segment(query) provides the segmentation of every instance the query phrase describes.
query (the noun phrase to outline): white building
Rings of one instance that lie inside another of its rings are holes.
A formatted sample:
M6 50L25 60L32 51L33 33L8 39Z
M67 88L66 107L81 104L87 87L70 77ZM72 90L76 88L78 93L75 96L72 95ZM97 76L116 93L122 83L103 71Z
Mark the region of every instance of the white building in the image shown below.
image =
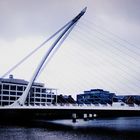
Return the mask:
M0 80L0 106L4 106L9 105L11 104L21 96L24 90L25 90L28 83L29 82L22 79L17 79L13 78L13 75L10 75L8 79L2 78ZM56 89L46 88L45 89L44 84L40 83L34 83L30 91L25 103L27 105L42 105L51 104L53 101L57 91Z

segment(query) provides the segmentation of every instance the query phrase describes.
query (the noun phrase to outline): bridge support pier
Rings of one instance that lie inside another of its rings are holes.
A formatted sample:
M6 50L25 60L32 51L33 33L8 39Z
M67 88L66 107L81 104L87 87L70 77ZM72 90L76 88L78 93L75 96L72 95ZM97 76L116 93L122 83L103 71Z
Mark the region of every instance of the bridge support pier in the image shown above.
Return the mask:
M91 120L93 119L93 114L89 114L88 118Z
M73 113L72 116L72 122L75 123L76 123L76 113Z
M88 119L88 115L86 114L85 113L83 117L84 121L87 121Z

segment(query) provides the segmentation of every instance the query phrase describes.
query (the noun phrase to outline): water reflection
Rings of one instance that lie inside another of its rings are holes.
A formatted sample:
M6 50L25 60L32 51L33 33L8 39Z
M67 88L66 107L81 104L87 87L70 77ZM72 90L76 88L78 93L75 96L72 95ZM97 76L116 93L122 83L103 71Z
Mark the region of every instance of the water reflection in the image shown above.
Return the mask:
M78 119L76 123L72 123L72 121L70 120L63 120L47 121L43 120L30 122L25 125L24 124L20 125L16 125L2 124L0 126L0 140L20 140L45 140L43 139L52 140L60 140L58 139L64 140L68 139L69 140L110 140L125 140L123 139L132 140L130 139L136 140L140 138L140 117L119 117L121 118L103 119L96 119L88 121L79 120Z

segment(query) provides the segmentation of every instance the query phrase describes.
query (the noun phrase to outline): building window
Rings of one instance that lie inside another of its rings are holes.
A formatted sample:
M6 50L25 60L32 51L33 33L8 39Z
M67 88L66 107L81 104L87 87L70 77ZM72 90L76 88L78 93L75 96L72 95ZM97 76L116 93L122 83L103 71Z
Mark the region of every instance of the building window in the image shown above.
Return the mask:
M35 98L36 103L37 102L40 102L40 98Z
M46 99L41 99L41 102L46 102Z
M2 102L2 106L10 105L9 104L9 102Z
M53 96L49 94L48 93L47 98L51 98Z
M35 94L35 97L40 97L40 94Z
M43 90L42 88L42 93L45 93L46 91L45 87Z
M17 96L21 96L22 94L22 92L17 92Z
M17 92L10 92L10 95L14 95L15 97L16 93Z
M40 92L40 88L36 88L36 92Z
M41 94L42 97L46 98L46 94Z
M14 100L15 102L16 98L17 97L10 97L10 101Z
M9 104L15 103L13 102L15 101L10 101L10 103Z
M34 92L33 94L32 92L30 95L30 98L34 98L35 96Z
M9 85L5 85L4 83L3 88L4 89L9 90Z
M30 102L34 102L34 98L30 98Z
M31 88L30 91L32 93L35 91L34 88Z
M3 96L3 100L9 100L9 96Z
M17 90L19 91L23 91L23 86L17 86Z
M51 102L51 99L47 99L47 102Z
M9 91L3 91L4 96L5 95L9 95Z
M16 86L15 85L11 85L10 89L12 90L16 90Z

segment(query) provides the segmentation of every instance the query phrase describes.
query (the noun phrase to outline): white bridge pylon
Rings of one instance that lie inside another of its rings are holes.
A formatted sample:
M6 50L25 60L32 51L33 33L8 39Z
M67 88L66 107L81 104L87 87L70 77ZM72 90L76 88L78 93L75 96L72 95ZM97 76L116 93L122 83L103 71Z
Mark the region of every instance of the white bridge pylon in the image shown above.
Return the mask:
M27 97L33 84L41 69L43 65L48 59L50 55L53 51L53 50L57 48L57 45L60 47L61 46L57 44L60 44L64 43L63 42L72 30L81 17L85 14L87 7L85 7L79 14L64 26L65 28L62 27L58 32L57 31L55 35L59 33L61 31L63 32L58 36L58 37L46 53L39 64L30 80L25 90L18 100L17 100L12 104L9 106L23 106L25 103ZM64 30L62 31L61 29L62 29Z

